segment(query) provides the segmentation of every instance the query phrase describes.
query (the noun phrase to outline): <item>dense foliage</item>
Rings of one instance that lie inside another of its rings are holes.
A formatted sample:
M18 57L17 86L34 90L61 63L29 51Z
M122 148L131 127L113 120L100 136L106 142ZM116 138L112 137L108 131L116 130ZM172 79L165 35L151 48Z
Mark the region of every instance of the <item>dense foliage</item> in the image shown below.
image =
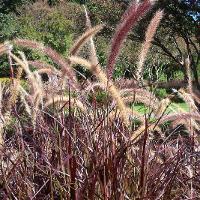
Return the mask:
M20 5L16 3L16 11L11 9L12 11L7 13L4 7L2 9L4 8L5 13L0 13L0 20L1 18L0 27L0 32L1 36L0 41L2 42L7 40L11 40L15 38L25 38L43 42L44 44L52 47L64 55L66 55L71 45L72 40L74 36L79 33L82 28L80 21L83 23L81 19L83 11L77 4L72 3L68 3L51 7L47 4L43 2L36 2L31 5L29 1ZM8 66L6 60L1 60L1 72L0 77L9 76L9 71L7 67ZM30 52L28 53L29 58L40 58L44 60L43 56L37 52L32 53ZM5 7L8 8L9 6L5 4ZM71 10L75 11L72 14ZM14 5L11 3L12 7ZM79 27L79 30L76 29Z

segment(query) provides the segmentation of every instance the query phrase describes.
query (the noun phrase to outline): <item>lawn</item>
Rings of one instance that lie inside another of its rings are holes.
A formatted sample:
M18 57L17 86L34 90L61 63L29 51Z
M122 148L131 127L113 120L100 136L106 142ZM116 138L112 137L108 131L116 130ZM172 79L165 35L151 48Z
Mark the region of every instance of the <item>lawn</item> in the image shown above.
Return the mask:
M183 102L181 103L171 103L168 108L167 108L165 112L168 113L172 113L177 111L178 109L183 111L188 112L189 110L189 108L187 104ZM135 104L133 107L134 110L140 112L138 113L144 114L149 112L149 108L145 106L142 104Z

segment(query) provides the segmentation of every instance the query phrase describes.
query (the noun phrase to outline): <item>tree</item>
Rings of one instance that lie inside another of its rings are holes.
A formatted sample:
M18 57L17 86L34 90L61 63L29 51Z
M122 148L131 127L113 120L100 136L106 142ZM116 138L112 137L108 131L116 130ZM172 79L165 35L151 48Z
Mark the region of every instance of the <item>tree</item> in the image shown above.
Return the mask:
M0 13L0 42L2 43L7 40L12 40L16 38L24 38L38 41L43 43L48 46L50 46L63 55L67 55L68 51L72 44L72 42L79 32L83 28L82 23L84 15L83 10L78 4L66 2L59 4L59 3L53 6L49 6L48 2L38 1L34 3L30 4L30 1L22 1L26 3L24 3L23 5L21 0L20 3L16 4L15 10L11 12L5 13ZM9 76L9 72L8 65L6 57L1 57L0 64L0 76L2 77ZM46 59L41 53L37 52L33 52L27 51L27 55L29 59Z
M24 4L31 3L35 1L33 0L0 0L0 13L2 13L7 14L11 12L15 12L17 8L23 5Z
M160 9L164 9L165 13L165 16L162 22L158 33L154 39L154 45L155 45L162 49L163 53L167 56L177 64L183 69L185 69L184 63L183 61L188 55L190 59L190 67L192 70L196 86L199 87L198 74L197 68L199 64L199 60L200 56L199 47L200 42L199 38L199 17L198 19L199 5L200 5L198 1L168 1L164 0L163 2L159 1L154 10L159 8ZM185 72L185 78L187 77ZM184 72L187 70L183 70Z

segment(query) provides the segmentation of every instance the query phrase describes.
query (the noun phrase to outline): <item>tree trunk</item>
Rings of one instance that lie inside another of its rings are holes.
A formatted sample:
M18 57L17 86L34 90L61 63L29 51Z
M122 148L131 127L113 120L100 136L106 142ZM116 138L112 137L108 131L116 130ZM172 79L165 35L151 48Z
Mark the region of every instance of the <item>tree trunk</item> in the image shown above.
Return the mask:
M197 66L193 64L192 66L191 66L194 77L194 84L196 87L197 88L200 90L200 86L198 77Z

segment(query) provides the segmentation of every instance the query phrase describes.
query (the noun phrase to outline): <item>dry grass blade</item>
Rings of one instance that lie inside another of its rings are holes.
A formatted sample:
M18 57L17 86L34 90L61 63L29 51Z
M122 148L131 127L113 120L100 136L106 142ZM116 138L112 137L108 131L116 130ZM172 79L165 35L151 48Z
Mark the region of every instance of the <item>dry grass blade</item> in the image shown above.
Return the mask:
M34 91L36 91L34 95L32 96L34 97L32 98L36 101L34 102L36 106L37 105L38 108L39 104L40 101L42 101L43 97L43 83L41 77L37 71L34 72L35 79L37 83L37 88L38 86L37 90ZM38 103L35 103L38 101L39 101ZM36 100L34 99L38 99L38 100Z
M4 142L3 135L3 126L4 126L2 122L0 122L0 152L3 147Z
M42 74L55 75L59 73L55 70L53 70L49 68L45 68L37 70L37 71L38 74Z
M41 102L42 102L43 96L43 84L40 75L36 72L32 73L29 67L28 61L27 61L25 56L23 52L19 52L22 58L22 60L16 56L14 54L10 53L11 57L23 68L27 75L29 81L32 87L31 101L33 105L32 114L32 118L33 124L35 124L37 113L37 111Z
M58 104L62 103L64 104L70 101L70 102L78 107L81 111L86 112L86 109L81 101L78 100L70 97L68 96L61 96L57 95L57 96L51 98L47 100L46 104L45 102L45 107L47 107L53 104Z
M3 122L2 107L2 98L3 96L2 85L0 81L0 151L2 147L4 141L3 140Z
M137 130L133 132L131 137L130 140L131 141L135 142L134 143L138 141L144 133L147 128L148 130L148 131L152 131L155 130L160 131L159 127L155 125L157 124L153 123L151 124L149 124L148 127L145 126L147 125L141 125Z
M77 55L80 49L89 39L100 31L103 27L103 25L99 25L97 26L96 26L88 30L77 40L73 46L70 51L70 55Z
M3 135L4 131L4 128L9 122L11 118L10 116L11 112L11 110L6 109L6 112L3 113L2 111L3 107L3 90L4 86L3 88L1 81L0 83L0 152L3 148L4 144L4 139ZM10 99L10 97L8 100L9 103Z
M45 68L46 69L51 69L51 71L53 71L58 74L61 75L61 72L58 70L53 66L42 61L38 60L33 60L35 61L28 61L28 64L38 68L41 69Z
M151 5L151 1L147 0L142 3L138 4L134 2L131 5L127 10L123 16L120 24L119 24L112 40L111 48L110 53L108 57L107 68L107 73L109 78L111 78L113 73L114 67L114 65L116 61L122 45L127 36L128 33L131 29L142 16L150 9Z
M90 59L92 64L97 65L99 63L95 47L94 43L93 36L91 37L89 42L90 42L89 46L90 50ZM84 4L85 15L86 17L86 25L88 28L92 28L91 22L86 8Z
M200 121L200 115L196 113L190 113L184 112L186 113L175 113L164 116L163 116L159 122L159 124L161 124L168 121L181 120L185 119L185 120L189 119L193 119L199 121Z
M29 114L30 118L32 115L32 111L26 99L26 97L27 97L31 98L29 94L25 91L23 87L20 86L19 90L20 88L20 96L21 100L25 107L25 111Z
M192 97L189 93L185 92L184 89L180 89L178 92L179 95L184 101L185 102L187 103L189 107L191 112L198 112L198 110L197 106L196 106L194 101Z
M105 84L104 86L101 82L95 82L93 83L89 83L89 84L85 89L84 87L84 92L87 93L91 92L90 91L94 92L95 90L95 88L97 88L102 90L106 90Z
M0 84L0 116L2 116L2 105L3 93L3 89L1 81Z
M28 64L33 66L37 68L50 68L54 69L55 68L51 65L45 62L38 60L34 60L30 61L29 59Z
M193 127L196 131L199 131L200 129L200 125L197 123L199 122L197 122L191 118L187 120L183 119L184 120L179 119L175 120L172 122L172 126L174 129L179 126L182 125L184 125L187 130L188 128L188 132L189 130L190 132Z
M5 54L3 53L7 53L11 51L13 47L9 42L4 42L4 44L0 44L0 55Z
M20 67L18 67L16 78L17 79L13 79L13 83L12 84L10 90L11 95L8 101L7 108L7 110L11 110L11 108L14 104L15 105L17 97L19 93L20 81L22 75L23 69Z
M86 20L86 24L87 28L91 28L92 26L91 21L89 17L88 12L85 5L83 5L85 13Z
M178 92L178 94L184 101L189 107L189 113L193 113L194 115L194 113L199 114L199 112L197 106L195 104L194 100L190 94L184 91L185 90L181 88ZM193 119L185 120L184 119L182 120L178 119L180 120L176 120L172 123L174 128L175 127L176 127L181 124L185 125L186 129L188 127L188 123L191 127L192 126L197 130L199 130L199 126L197 122L194 120ZM175 105L177 106L175 106L178 112L180 112L184 113L185 111L184 109L179 106Z
M139 59L137 69L137 74L136 76L138 81L142 82L143 74L143 66L148 52L151 46L151 43L158 27L163 16L163 11L157 11L155 15L151 21L149 25L145 34L145 41L142 46L141 52L139 56Z
M161 101L155 113L155 115L158 119L159 118L162 116L163 116L164 112L165 112L167 107L168 107L171 102L169 98L168 98L161 100Z

